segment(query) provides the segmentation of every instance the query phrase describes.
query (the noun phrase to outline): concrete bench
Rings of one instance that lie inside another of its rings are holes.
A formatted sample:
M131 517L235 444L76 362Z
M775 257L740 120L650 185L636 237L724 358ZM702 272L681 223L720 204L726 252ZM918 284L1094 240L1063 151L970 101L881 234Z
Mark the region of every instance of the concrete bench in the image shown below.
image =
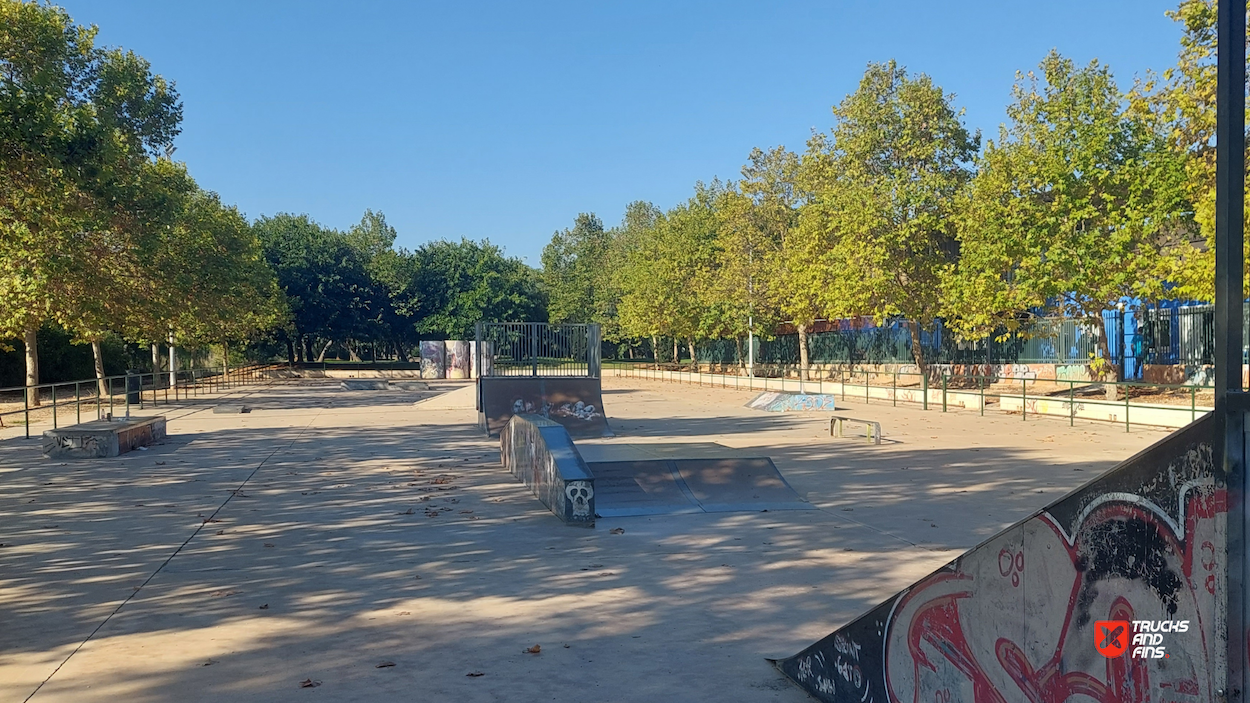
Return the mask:
M863 425L865 429L867 439L877 445L881 444L881 427L880 422L835 415L831 417L830 426L830 437L835 436L835 428L837 437L844 437L843 431L845 423L854 423Z

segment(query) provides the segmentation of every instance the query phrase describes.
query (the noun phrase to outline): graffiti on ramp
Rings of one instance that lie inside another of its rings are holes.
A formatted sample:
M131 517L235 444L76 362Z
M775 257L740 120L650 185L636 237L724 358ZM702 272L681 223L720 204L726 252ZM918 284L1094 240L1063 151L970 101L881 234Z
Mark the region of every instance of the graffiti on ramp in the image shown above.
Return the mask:
M1004 531L793 657L774 662L790 679L822 701L976 703L1096 701L1132 703L1215 700L1224 675L1225 576L1227 492L1213 470L1210 421L1204 419L1171 436L1029 518ZM1122 653L1111 657L1099 648L1099 623L1128 622Z

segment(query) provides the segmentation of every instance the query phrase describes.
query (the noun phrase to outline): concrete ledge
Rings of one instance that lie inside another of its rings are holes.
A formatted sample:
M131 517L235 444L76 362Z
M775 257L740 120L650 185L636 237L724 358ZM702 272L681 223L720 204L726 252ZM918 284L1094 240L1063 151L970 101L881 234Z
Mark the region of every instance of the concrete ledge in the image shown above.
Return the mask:
M512 474L525 483L539 500L567 525L593 527L595 518L594 478L563 425L541 416L523 414L512 416L500 435L501 455L502 463Z
M99 420L43 432L42 452L44 456L50 458L91 458L114 457L141 446L148 446L166 438L166 418L162 416L147 417L133 417L129 419Z
M341 390L389 390L389 381L386 379L358 379L346 379L341 381L340 386Z
M240 404L226 405L218 405L213 408L213 414L233 414L250 413L252 409L248 406Z

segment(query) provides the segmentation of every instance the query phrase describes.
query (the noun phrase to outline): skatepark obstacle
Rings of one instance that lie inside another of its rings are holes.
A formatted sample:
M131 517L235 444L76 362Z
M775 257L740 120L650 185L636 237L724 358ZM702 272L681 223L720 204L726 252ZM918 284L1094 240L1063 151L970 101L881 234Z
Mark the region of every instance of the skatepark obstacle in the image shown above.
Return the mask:
M1031 701L1057 703L1077 698L1106 701L1223 700L1227 641L1228 487L1213 461L1213 419L1208 417L1176 432L1024 520L1004 530L794 656L773 662L787 677L818 700L841 703L869 701ZM1099 651L1098 630L1105 622L1135 623L1150 622L1152 651L1132 647L1133 638L1125 634L1123 654L1110 657ZM1159 622L1176 623L1160 633Z
M516 414L511 416L500 435L502 464L515 476L524 482L543 504L568 525L594 528L595 512L594 477L587 468L565 427L539 415Z
M479 369L477 403L480 427L490 436L497 436L514 414L531 414L543 416L566 427L571 437L612 437L603 408L599 357L600 347L599 326L591 324L500 323L477 323L474 366Z

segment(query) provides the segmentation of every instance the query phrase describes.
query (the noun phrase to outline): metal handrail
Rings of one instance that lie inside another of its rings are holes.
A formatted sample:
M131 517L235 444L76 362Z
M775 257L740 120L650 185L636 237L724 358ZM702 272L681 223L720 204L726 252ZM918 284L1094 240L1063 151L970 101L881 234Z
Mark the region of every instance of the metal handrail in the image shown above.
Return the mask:
M26 438L30 437L31 414L51 411L53 430L60 426L59 409L73 406L75 422L81 422L83 404L94 407L96 420L111 416L121 407L128 417L134 404L143 409L148 402L153 408L163 403L167 405L257 381L259 371L282 366L278 364L250 364L238 367L213 366L168 371L119 374L96 378L0 388L0 399L6 394L21 394L23 408L0 412L0 427L4 426L3 418L18 415L23 416ZM73 396L58 397L58 389L74 388ZM44 402L43 393L46 389L51 392L48 402ZM32 394L39 398L39 403L31 405ZM118 402L119 389L122 400Z

